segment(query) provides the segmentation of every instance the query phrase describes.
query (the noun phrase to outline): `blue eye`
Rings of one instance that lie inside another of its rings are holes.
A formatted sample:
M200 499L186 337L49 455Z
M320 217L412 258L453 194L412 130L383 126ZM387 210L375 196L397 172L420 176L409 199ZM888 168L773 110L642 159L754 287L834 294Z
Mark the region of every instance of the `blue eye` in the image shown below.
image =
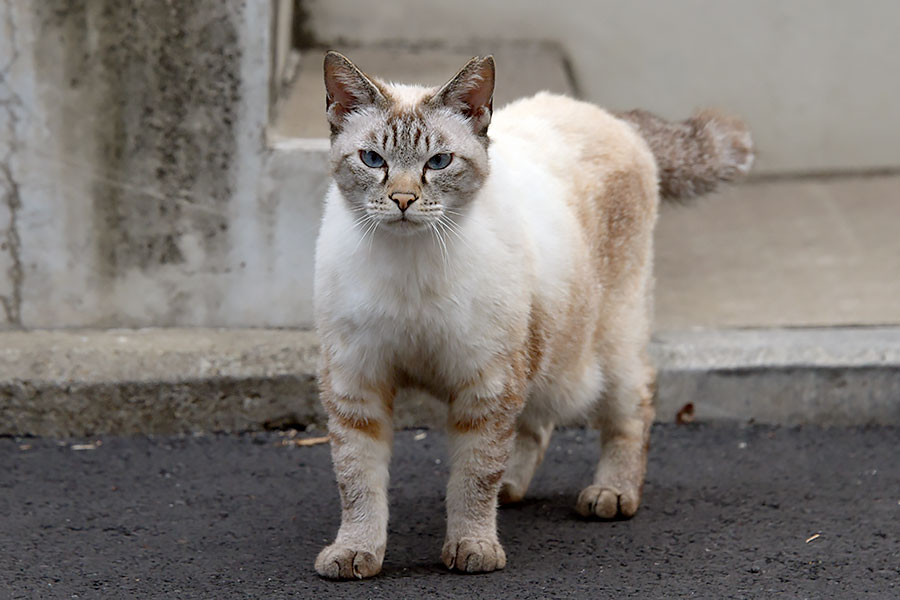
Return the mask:
M380 168L385 166L385 160L382 156L375 152L370 150L360 150L360 160L367 166L373 168Z
M433 156L427 161L426 166L431 169L438 170L446 168L452 162L452 154L446 153L440 153Z

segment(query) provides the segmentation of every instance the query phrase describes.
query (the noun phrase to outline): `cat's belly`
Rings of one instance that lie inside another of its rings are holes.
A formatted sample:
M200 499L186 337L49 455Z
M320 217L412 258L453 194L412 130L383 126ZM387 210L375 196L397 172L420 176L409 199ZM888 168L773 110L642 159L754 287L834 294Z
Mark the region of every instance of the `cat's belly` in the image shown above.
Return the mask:
M600 360L594 359L580 367L571 369L567 372L558 374L550 381L537 381L530 387L526 403L526 410L543 422L551 422L558 425L567 425L581 422L595 407L598 399L602 398L606 381Z

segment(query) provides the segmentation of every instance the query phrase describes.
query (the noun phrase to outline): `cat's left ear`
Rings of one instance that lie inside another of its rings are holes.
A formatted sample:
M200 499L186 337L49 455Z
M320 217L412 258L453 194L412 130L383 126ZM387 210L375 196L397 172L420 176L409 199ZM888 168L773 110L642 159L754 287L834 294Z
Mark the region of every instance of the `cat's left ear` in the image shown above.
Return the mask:
M433 104L446 106L459 112L469 119L476 135L486 135L491 120L492 110L492 100L495 78L495 65L492 55L483 58L477 57L472 59L446 84L435 94L430 102Z

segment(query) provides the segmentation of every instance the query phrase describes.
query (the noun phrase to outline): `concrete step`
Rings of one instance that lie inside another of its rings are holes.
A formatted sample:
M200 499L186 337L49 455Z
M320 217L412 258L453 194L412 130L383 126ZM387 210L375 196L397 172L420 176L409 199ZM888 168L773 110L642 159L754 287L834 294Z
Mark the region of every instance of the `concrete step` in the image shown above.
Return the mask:
M318 350L315 334L307 331L273 330L148 329L144 330L0 332L0 435L82 436L103 433L122 434L252 430L289 427L323 427L325 420L317 399L315 379ZM733 420L783 424L806 423L828 425L900 424L900 328L841 328L835 329L747 330L660 333L650 348L659 366L657 419L669 423L690 402L695 420ZM425 395L411 395L397 400L395 423L398 428L443 426L446 408Z
M656 233L656 329L665 330L700 328L847 326L900 325L900 236L896 235L900 224L900 176L870 176L784 179L754 179L687 206L663 205Z
M497 81L494 105L497 109L513 100L545 90L574 95L575 90L566 62L565 56L556 44L527 42L475 43L452 47L429 45L396 46L384 45L355 46L337 45L332 48L345 54L365 72L384 80L427 85L440 85L446 82L473 56L493 54L498 66ZM276 116L271 134L277 138L329 137L329 131L324 115L325 93L322 71L323 50L310 50L301 54L298 72L293 81L282 93L276 109Z

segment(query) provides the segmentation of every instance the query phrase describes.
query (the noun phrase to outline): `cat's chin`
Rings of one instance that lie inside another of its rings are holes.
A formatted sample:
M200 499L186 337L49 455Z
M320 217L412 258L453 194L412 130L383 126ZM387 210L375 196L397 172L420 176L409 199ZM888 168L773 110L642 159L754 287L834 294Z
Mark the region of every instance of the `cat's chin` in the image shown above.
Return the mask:
M415 221L407 219L397 219L382 222L384 231L388 232L394 235L405 237L420 234L428 231L429 227L428 222L422 221Z

